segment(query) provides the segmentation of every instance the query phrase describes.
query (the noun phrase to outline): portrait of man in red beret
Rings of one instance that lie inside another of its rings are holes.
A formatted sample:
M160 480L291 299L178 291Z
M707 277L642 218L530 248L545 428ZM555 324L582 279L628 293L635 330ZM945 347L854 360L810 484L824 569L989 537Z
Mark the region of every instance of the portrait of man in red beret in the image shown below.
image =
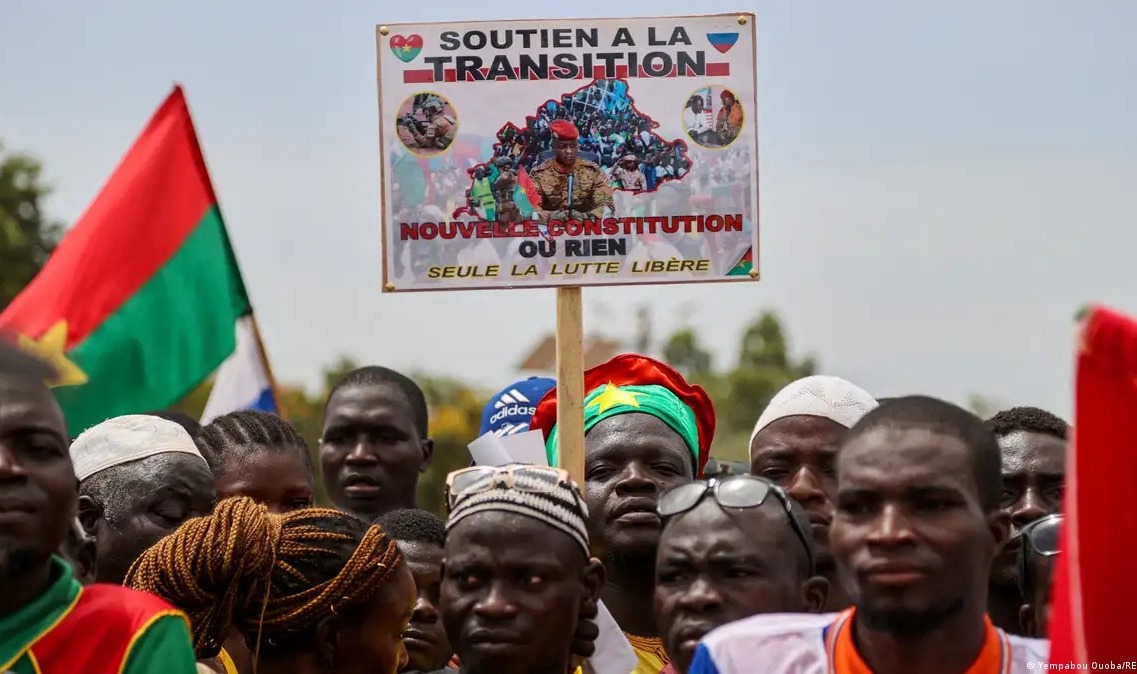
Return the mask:
M540 220L559 220L593 218L602 217L613 210L613 189L603 169L596 163L578 156L580 132L572 122L559 118L550 124L552 157L535 167L530 176L540 196L540 202L535 213Z

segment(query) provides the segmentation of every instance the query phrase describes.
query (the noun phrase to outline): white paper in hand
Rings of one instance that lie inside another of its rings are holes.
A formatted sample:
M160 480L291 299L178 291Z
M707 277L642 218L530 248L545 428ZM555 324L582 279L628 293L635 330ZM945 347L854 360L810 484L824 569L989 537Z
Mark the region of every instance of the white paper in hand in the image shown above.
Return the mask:
M638 665L638 660L635 652L630 643L604 604L600 601L598 615L596 621L599 630L599 634L595 642L596 651L588 661L595 674L629 674L635 670Z
M500 442L514 463L520 463L543 466L549 466L548 457L542 432L538 430L529 431L499 438Z
M502 466L512 462L509 453L502 445L499 438L491 432L480 437L468 444L468 448L475 463L480 466Z

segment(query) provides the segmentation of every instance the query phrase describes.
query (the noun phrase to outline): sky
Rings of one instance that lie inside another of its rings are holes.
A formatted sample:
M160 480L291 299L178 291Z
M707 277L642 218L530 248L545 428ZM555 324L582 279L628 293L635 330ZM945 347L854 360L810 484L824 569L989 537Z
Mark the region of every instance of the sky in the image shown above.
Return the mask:
M381 294L375 25L418 21L635 16L751 11L757 13L762 279L756 283L585 289L586 330L618 339L634 334L633 308L648 303L660 334L688 325L698 330L721 368L731 365L743 327L765 309L783 317L796 355L816 354L825 373L845 376L880 396L922 392L960 402L977 393L1004 405L1034 404L1068 416L1072 409L1074 313L1089 300L1137 314L1132 258L1137 246L1137 41L1137 3L1130 0L918 3L905 0L763 2L655 0L615 7L606 0L577 0L570 4L438 0L428 3L199 0L195 2L6 0L0 28L0 143L39 157L54 191L48 213L69 223L79 217L174 82L183 83L277 379L316 387L322 367L344 353L364 362L455 375L492 389L510 383L519 357L556 322L554 290Z

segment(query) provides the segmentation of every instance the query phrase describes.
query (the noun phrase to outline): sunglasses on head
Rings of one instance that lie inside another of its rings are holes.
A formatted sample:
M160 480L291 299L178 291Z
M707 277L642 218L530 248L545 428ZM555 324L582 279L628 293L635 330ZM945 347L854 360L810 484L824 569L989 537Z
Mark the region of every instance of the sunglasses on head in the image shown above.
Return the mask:
M1034 521L1025 526L1018 534L1022 540L1020 563L1020 579L1024 596L1033 586L1033 568L1032 559L1038 557L1047 558L1056 556L1060 552L1058 544L1059 533L1064 517L1059 514L1053 514Z
M759 507L772 495L783 507L792 529L805 550L811 576L815 571L815 559L811 545L812 533L805 530L798 518L794 516L788 495L777 485L765 479L751 475L734 475L694 481L671 489L661 495L657 508L660 517L665 519L692 510L709 493L721 507L732 509L749 509Z
M474 466L452 472L448 475L445 490L448 509L452 510L457 502L464 497L496 488L503 488L534 493L551 493L562 487L569 487L579 501L581 497L576 486L567 471L555 467L532 465L509 465L507 466Z

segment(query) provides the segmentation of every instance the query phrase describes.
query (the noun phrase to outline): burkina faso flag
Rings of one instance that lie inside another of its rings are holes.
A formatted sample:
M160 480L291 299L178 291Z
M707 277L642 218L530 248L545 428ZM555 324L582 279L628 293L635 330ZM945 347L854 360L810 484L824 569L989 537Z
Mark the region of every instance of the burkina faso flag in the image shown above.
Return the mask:
M513 199L523 218L528 218L536 210L541 206L541 199L538 191L525 169L521 167L518 173L516 184L514 188Z
M178 86L163 103L85 213L65 235L54 254L26 289L0 315L0 332L15 334L19 345L50 360L61 374L53 384L73 435L112 416L156 410L171 405L209 376L235 350L237 320L250 312L249 301L206 168L182 89Z
M733 268L728 271L727 276L742 276L749 275L753 267L753 248L748 248L746 252L736 264Z

